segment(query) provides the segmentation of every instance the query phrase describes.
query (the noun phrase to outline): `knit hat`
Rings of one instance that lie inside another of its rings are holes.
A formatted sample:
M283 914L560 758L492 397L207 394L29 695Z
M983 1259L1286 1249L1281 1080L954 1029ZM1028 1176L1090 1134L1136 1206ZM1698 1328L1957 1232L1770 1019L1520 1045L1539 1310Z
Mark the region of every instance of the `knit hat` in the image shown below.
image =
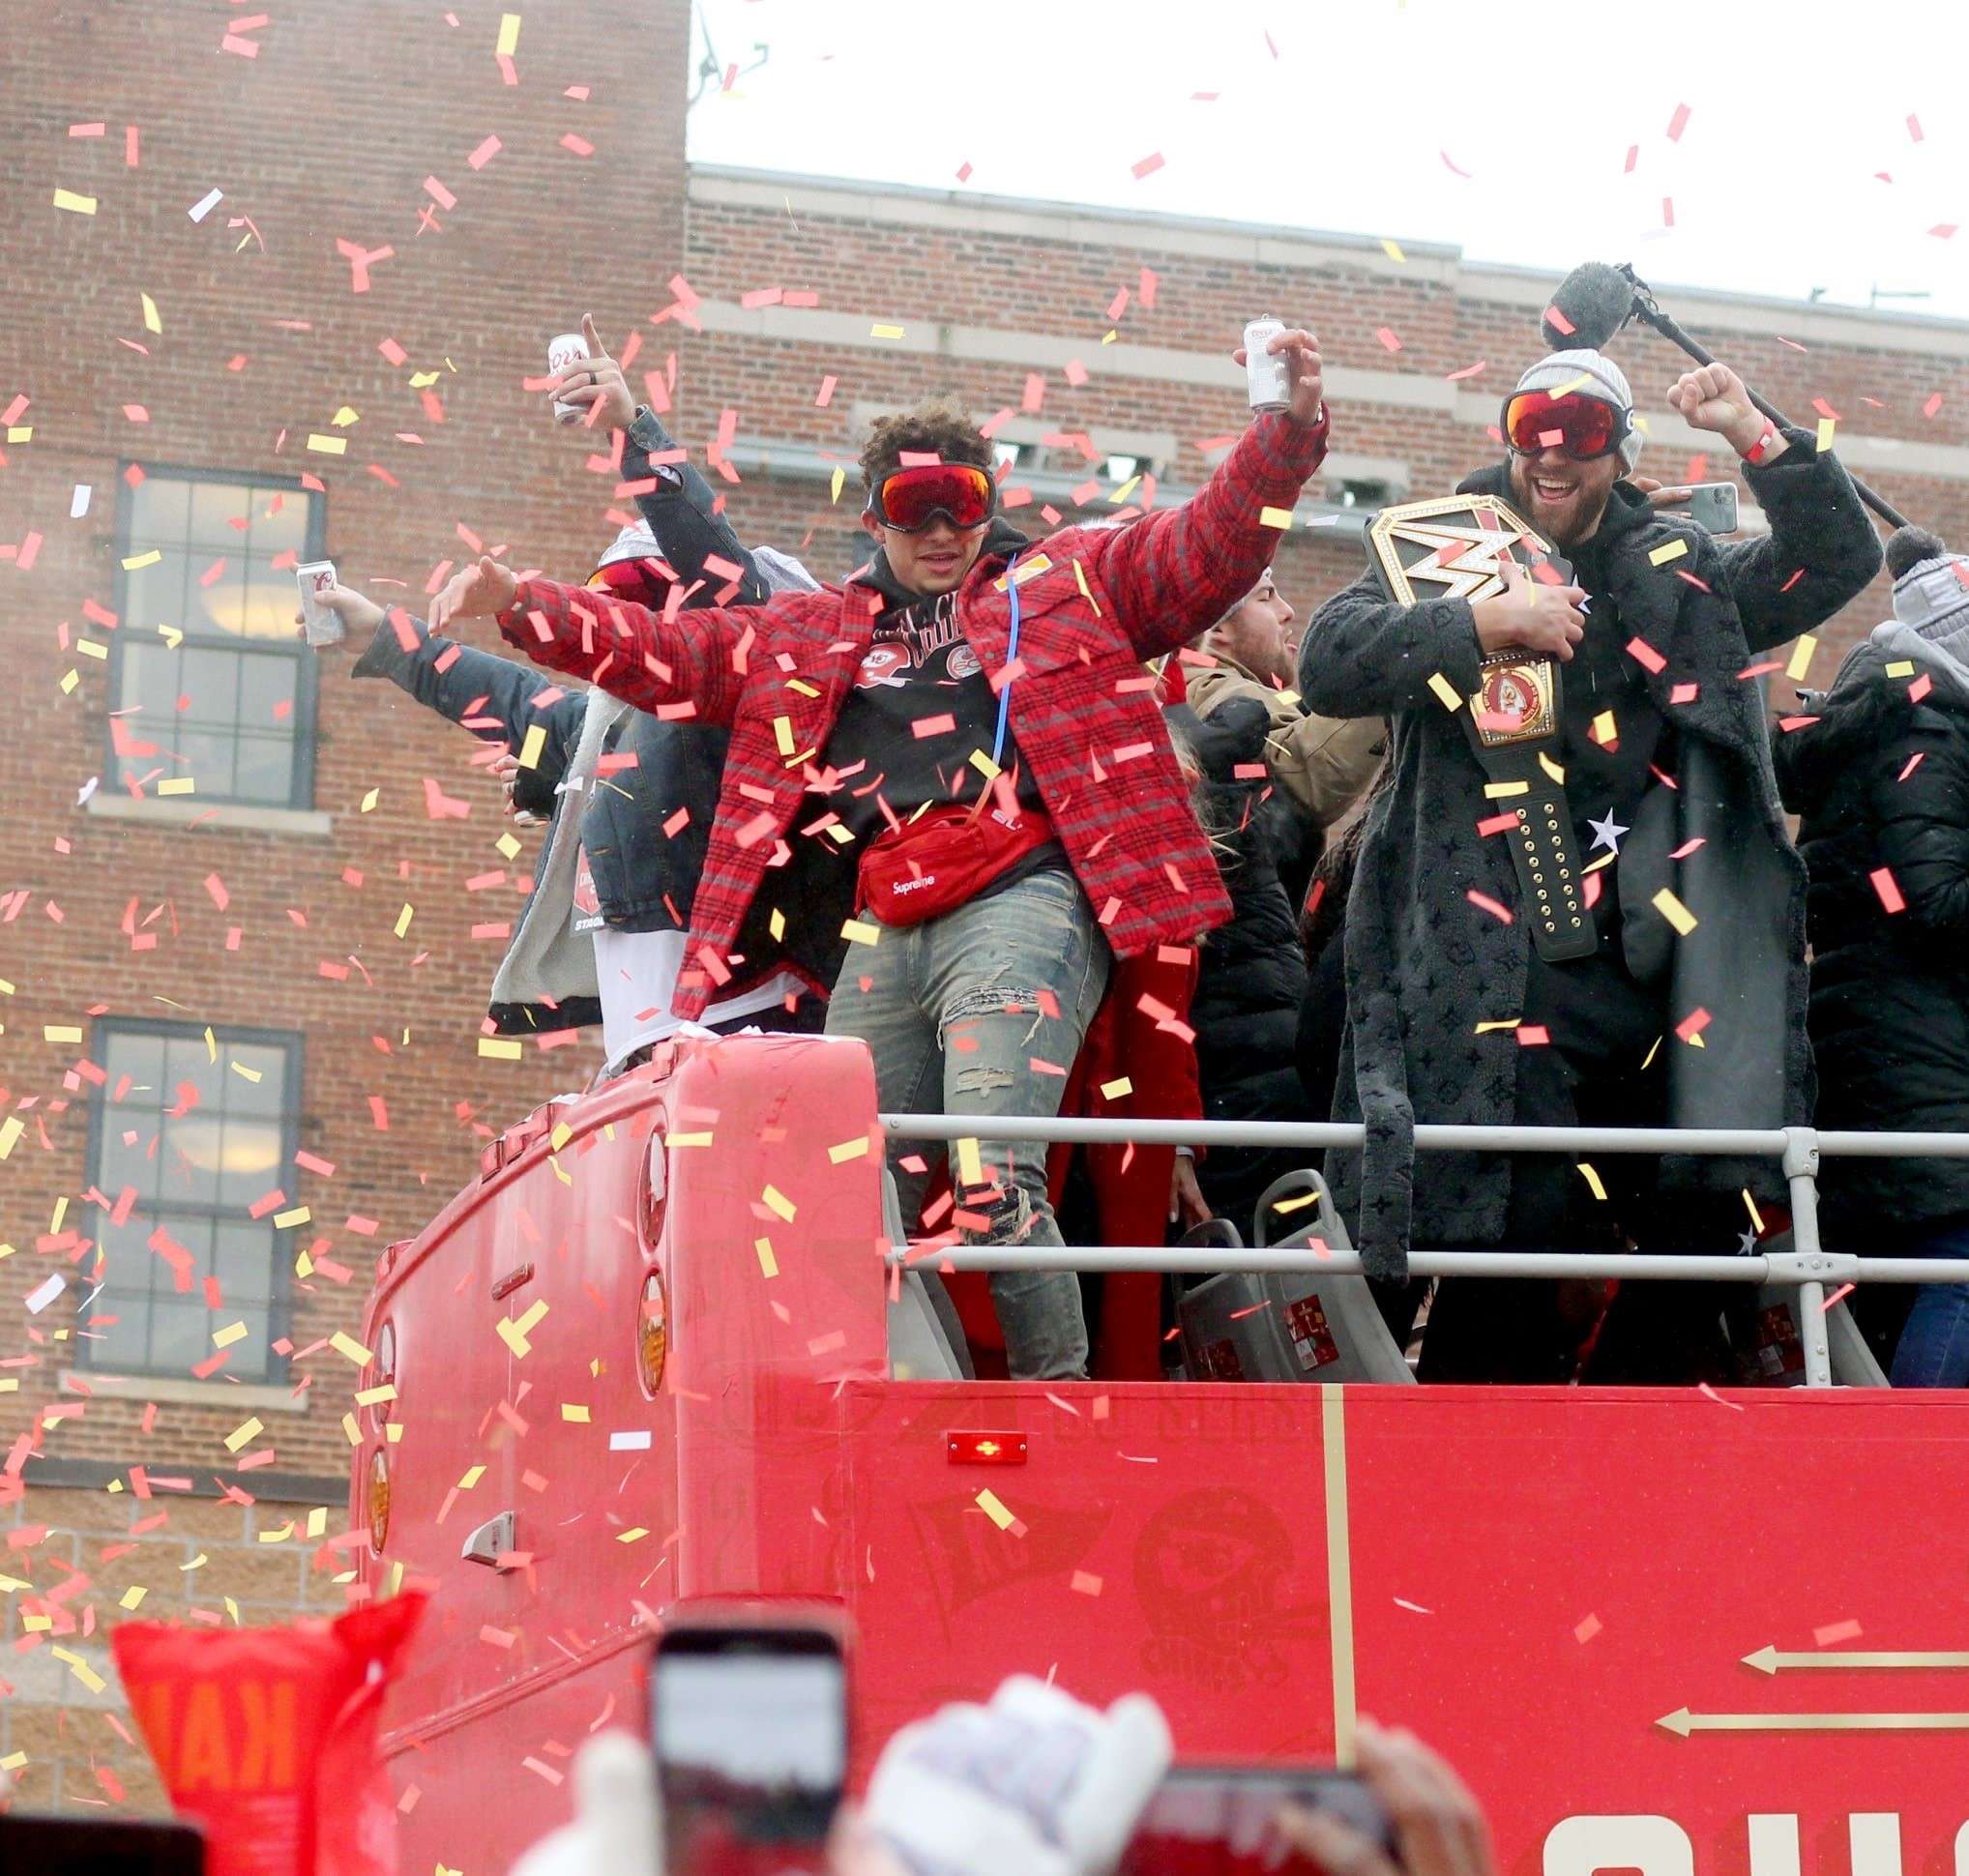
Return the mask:
M1959 638L1969 644L1969 557L1950 555L1941 540L1923 528L1906 527L1896 532L1886 547L1889 571L1894 574L1893 606L1896 618L1926 640L1959 650L1952 641Z
M599 559L597 571L628 559L661 558L661 548L656 537L647 522L638 520L624 527Z
M1632 402L1630 385L1620 367L1597 349L1578 348L1552 352L1526 369L1519 379L1513 394L1530 391L1572 392L1606 402L1624 414L1631 414ZM1640 453L1642 438L1639 430L1631 428L1618 449L1623 468L1631 471Z

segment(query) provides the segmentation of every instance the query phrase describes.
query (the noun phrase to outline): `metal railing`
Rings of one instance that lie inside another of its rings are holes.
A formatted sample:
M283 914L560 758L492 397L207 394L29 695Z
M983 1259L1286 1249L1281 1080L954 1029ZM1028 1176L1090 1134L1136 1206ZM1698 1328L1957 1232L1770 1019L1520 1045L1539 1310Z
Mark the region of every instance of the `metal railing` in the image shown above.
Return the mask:
M1825 1250L1819 1233L1817 1173L1821 1157L1869 1158L1969 1158L1969 1133L1820 1130L1813 1129L1626 1129L1419 1124L1413 1129L1416 1151L1561 1152L1571 1154L1678 1156L1778 1158L1788 1185L1793 1249L1723 1256L1454 1250L1411 1250L1408 1269L1417 1275L1698 1280L1798 1287L1807 1386L1832 1386L1831 1356L1826 1331L1827 1285L1969 1283L1969 1260L1869 1257ZM1053 1143L1330 1148L1361 1148L1366 1134L1361 1124L1056 1119L885 1113L881 1122L890 1137L919 1141L1003 1140ZM1219 1246L941 1246L938 1266L970 1271L1056 1271L1129 1273L1303 1273L1310 1267L1303 1230L1280 1246L1231 1250ZM1334 1275L1365 1275L1358 1252L1320 1250L1315 1268Z

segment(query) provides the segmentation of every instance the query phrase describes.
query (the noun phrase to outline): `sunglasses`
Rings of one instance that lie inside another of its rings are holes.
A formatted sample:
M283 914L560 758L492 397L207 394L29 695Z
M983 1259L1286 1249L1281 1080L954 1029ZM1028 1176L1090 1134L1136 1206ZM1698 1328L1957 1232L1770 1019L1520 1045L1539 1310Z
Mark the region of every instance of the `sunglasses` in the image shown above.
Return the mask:
M1555 396L1543 390L1515 393L1505 403L1500 426L1512 451L1532 456L1556 446L1572 461L1586 461L1616 452L1631 430L1631 414L1618 410L1603 400L1575 393Z
M883 525L907 534L921 531L940 515L960 531L979 528L988 521L995 508L995 485L986 470L972 464L938 464L901 468L883 478L871 493L868 509Z

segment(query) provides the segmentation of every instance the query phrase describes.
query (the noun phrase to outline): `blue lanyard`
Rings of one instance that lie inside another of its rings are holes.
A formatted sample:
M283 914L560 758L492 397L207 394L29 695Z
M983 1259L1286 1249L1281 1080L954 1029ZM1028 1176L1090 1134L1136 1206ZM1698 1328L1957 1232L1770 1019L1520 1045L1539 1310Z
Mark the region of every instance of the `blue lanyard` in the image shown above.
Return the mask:
M1006 665L1008 669L1015 662L1019 643L1021 609L1018 585L1014 576L1016 561L1015 554L1008 566L1007 575L1010 608L1010 626ZM1009 677L1000 689L998 713L991 758L995 768L999 763L1007 732L1012 681Z

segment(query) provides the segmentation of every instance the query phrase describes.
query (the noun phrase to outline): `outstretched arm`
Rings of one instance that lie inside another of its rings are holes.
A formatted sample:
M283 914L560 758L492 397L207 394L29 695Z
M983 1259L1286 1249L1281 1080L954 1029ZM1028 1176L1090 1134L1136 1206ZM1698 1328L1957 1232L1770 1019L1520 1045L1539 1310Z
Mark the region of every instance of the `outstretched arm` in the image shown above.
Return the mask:
M1113 530L1091 534L1091 556L1116 603L1119 621L1137 655L1145 659L1172 651L1211 626L1249 592L1263 572L1305 484L1326 454L1329 425L1322 401L1321 361L1313 335L1302 330L1278 334L1268 348L1291 361L1291 403L1285 411L1259 412L1229 454L1188 503Z

